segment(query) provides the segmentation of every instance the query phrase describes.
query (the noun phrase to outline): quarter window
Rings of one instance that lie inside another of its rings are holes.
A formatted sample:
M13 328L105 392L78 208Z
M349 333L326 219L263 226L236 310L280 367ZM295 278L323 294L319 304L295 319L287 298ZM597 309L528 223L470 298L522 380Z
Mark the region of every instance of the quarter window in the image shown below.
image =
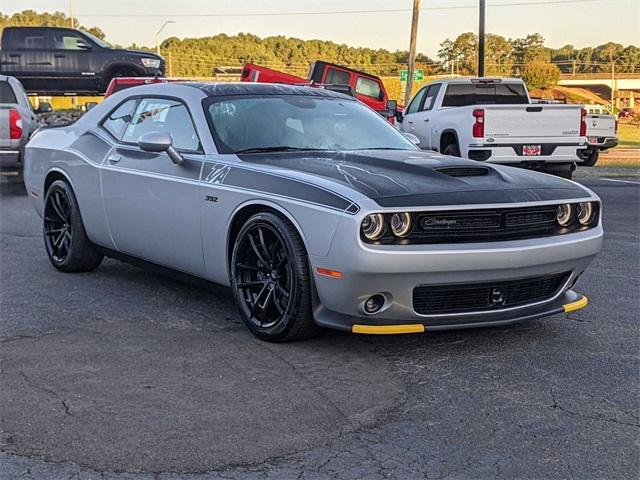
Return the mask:
M23 29L10 29L7 33L7 43L13 45L15 49L20 50L45 49L47 46L47 40L43 30L28 28Z
M133 114L136 103L136 100L132 99L127 101L114 110L103 123L103 127L117 140L121 140L125 129Z
M329 84L338 85L349 85L350 77L350 73L346 72L332 68L329 68L326 76L325 83Z
M380 85L375 81L365 77L358 77L356 83L355 91L360 94L376 98L379 98L381 92Z
M143 134L150 132L167 132L173 137L173 145L177 150L192 151L200 151L200 143L194 126L186 106L180 102L168 99L154 98L143 98L138 104L132 116L125 129L122 140L127 143L136 143Z

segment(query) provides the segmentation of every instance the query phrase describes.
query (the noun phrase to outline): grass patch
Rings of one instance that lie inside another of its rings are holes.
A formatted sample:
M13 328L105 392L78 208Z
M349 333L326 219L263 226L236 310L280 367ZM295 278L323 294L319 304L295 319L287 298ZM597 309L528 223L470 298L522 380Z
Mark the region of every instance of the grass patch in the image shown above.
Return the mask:
M619 124L618 128L619 146L623 147L627 147L640 148L640 125L623 124Z

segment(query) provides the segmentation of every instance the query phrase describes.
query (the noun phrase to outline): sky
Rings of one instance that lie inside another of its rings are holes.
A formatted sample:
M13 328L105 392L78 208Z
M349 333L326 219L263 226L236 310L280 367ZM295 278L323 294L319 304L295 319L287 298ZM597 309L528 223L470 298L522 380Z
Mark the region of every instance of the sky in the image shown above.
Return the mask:
M350 45L390 49L408 49L412 0L120 0L0 0L0 13L9 14L26 9L70 12L86 26L99 26L106 34L109 42L121 45L155 45L157 32L166 20L176 21L165 26L160 39L170 36L185 37L211 36L220 33L233 34L246 32L261 36L282 35L308 39L322 39ZM640 0L486 0L486 31L515 39L537 31L545 37L547 46L556 47L571 44L577 47L594 46L612 41L627 45L632 44L640 46ZM418 51L434 58L442 41L467 31L478 31L478 0L422 0L418 34Z

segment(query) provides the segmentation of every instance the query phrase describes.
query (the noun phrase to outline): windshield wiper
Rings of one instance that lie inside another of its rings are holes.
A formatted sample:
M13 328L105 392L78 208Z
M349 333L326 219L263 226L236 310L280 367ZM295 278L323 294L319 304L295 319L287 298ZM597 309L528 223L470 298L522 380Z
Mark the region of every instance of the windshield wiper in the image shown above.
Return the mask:
M299 151L319 151L325 149L311 148L296 147L286 146L270 146L268 147L259 147L249 148L241 150L234 152L235 154L246 153L253 153L276 152Z

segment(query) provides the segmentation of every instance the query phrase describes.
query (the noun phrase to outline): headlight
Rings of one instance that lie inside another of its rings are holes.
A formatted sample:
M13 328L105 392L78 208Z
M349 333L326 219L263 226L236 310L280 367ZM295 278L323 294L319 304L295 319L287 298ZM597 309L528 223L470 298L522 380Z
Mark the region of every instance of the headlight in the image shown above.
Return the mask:
M581 225L589 225L593 221L594 213L594 208L591 202L578 203L578 220Z
M556 216L558 223L562 226L568 226L572 220L573 214L573 210L571 204L562 204L557 207L556 212Z
M385 229L385 219L383 214L378 213L367 215L363 220L361 226L361 230L363 235L369 240L376 240L380 238L383 234Z
M406 213L394 213L391 217L390 223L393 234L398 237L405 237L411 231L412 223L412 218L410 214L405 212Z
M152 68L156 69L160 67L160 60L158 59L146 58L142 58L141 60L143 65L147 68Z

